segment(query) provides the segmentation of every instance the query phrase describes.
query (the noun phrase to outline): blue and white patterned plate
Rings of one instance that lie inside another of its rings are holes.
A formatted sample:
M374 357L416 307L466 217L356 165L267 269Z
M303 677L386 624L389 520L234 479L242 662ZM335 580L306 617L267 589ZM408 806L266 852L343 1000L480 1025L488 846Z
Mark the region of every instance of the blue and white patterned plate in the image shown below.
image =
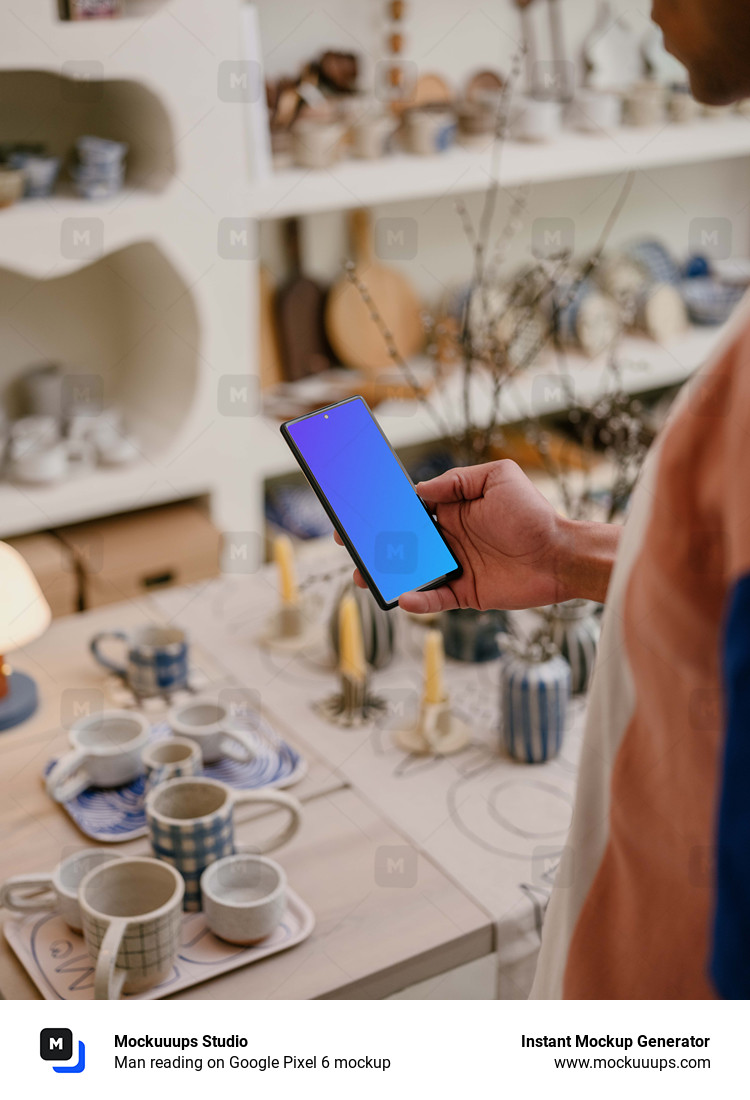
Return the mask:
M145 779L141 777L131 783L118 788L108 789L91 787L62 805L81 832L97 842L110 843L125 842L148 834L145 813ZM248 763L238 763L227 758L204 767L204 774L237 789L254 789L266 787L285 788L299 781L307 770L306 762L296 751L279 737L263 717L257 715L254 720L245 722L243 726L255 740L256 755ZM170 727L165 721L152 727L152 741L160 741L170 736ZM45 778L56 762L53 758L44 769Z

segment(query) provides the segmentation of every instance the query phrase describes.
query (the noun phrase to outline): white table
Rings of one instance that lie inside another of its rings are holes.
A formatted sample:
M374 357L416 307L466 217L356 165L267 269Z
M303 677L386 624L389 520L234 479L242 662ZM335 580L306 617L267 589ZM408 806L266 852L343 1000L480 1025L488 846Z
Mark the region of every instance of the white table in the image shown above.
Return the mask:
M390 703L389 715L369 728L346 731L320 718L311 704L336 690L335 672L326 662L325 646L299 657L262 649L257 642L278 603L275 570L266 567L254 576L232 575L189 589L166 591L153 601L165 618L180 624L212 651L241 682L252 686L288 736L309 747L481 906L495 921L499 996L510 998L528 996L539 946L541 923L555 870L563 852L572 809L585 703L574 700L561 755L550 763L532 766L517 764L501 753L498 732L499 676L497 661L477 666L448 661L446 683L458 711L473 725L474 743L463 753L440 761L409 758L394 745L393 730L417 706L421 691L423 625L398 611L398 620L398 655L391 665L373 676L372 689ZM324 546L305 556L300 577L328 575L347 560L342 549ZM330 601L348 574L343 572L339 580L316 583L306 590Z

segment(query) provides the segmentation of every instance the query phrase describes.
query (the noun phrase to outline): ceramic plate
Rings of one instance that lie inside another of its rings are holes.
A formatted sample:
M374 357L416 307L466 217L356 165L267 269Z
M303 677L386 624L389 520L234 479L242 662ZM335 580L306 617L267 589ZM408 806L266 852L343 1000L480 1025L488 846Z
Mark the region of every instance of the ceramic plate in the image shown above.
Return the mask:
M145 779L141 777L129 784L115 789L89 788L63 806L80 830L94 841L106 843L123 842L147 835L144 801L145 795ZM284 788L298 782L306 772L306 763L298 753L279 737L263 717L257 716L256 720L243 723L243 727L252 735L256 743L256 756L247 763L238 763L227 758L204 767L204 774L239 789L254 789L266 787ZM170 736L170 727L165 721L152 728L152 741L160 741ZM56 761L51 759L44 770L45 777Z
M276 931L263 942L248 948L229 944L215 937L208 928L203 913L184 914L182 944L172 974L156 988L123 999L158 999L287 949L305 940L313 931L315 920L313 913L294 891L289 890L287 909ZM7 941L45 999L56 1000L92 1000L94 991L94 970L82 936L72 931L58 914L33 914L5 920L3 932Z

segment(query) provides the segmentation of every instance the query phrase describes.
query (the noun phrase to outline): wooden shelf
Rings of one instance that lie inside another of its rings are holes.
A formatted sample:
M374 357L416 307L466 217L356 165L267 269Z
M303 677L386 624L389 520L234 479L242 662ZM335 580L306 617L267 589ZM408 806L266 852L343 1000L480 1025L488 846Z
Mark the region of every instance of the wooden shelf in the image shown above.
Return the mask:
M344 161L325 170L286 169L249 189L247 199L250 216L270 220L313 213L411 200L434 199L450 194L465 194L485 190L492 177L492 154L455 147L442 155L427 157L399 154L372 161ZM750 156L750 120L736 114L719 119L701 119L690 125L669 125L656 129L620 128L610 134L590 135L564 131L557 140L546 144L506 143L502 155L501 181L504 187L613 174Z

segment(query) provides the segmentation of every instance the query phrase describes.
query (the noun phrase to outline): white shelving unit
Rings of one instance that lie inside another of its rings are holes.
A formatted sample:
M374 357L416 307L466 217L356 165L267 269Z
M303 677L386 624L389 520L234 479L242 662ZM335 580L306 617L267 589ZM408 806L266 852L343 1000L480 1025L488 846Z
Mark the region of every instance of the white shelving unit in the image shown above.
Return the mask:
M254 283L253 265L221 256L217 233L222 217L241 217L248 178L244 104L223 100L216 82L221 61L240 58L240 0L214 0L209 13L203 0L131 0L121 20L74 23L59 20L56 0L26 6L4 5L0 11L0 97L16 106L2 113L0 140L47 140L54 151L65 153L77 134L90 132L127 141L130 149L125 191L102 204L84 200L63 189L48 200L27 201L0 212L0 281L4 289L0 318L0 382L7 397L22 370L40 361L58 360L70 373L101 376L105 401L122 406L142 445L142 460L123 470L102 469L40 488L0 482L0 537L201 494L209 494L215 521L226 531L250 531L261 510L260 490L254 493L250 420L221 405L228 378L252 395L254 383L250 309Z
M486 190L493 177L492 150L475 150L456 147L443 154L429 157L394 155L375 162L343 161L324 170L286 169L275 174L273 179L248 190L248 203L253 216L261 220L303 216L341 209L408 201L423 201L449 195L469 194ZM750 156L750 119L732 114L722 119L702 118L687 126L670 125L652 129L619 128L605 136L564 131L557 140L542 145L508 141L503 148L501 172L502 187L547 183L679 166L721 162Z

